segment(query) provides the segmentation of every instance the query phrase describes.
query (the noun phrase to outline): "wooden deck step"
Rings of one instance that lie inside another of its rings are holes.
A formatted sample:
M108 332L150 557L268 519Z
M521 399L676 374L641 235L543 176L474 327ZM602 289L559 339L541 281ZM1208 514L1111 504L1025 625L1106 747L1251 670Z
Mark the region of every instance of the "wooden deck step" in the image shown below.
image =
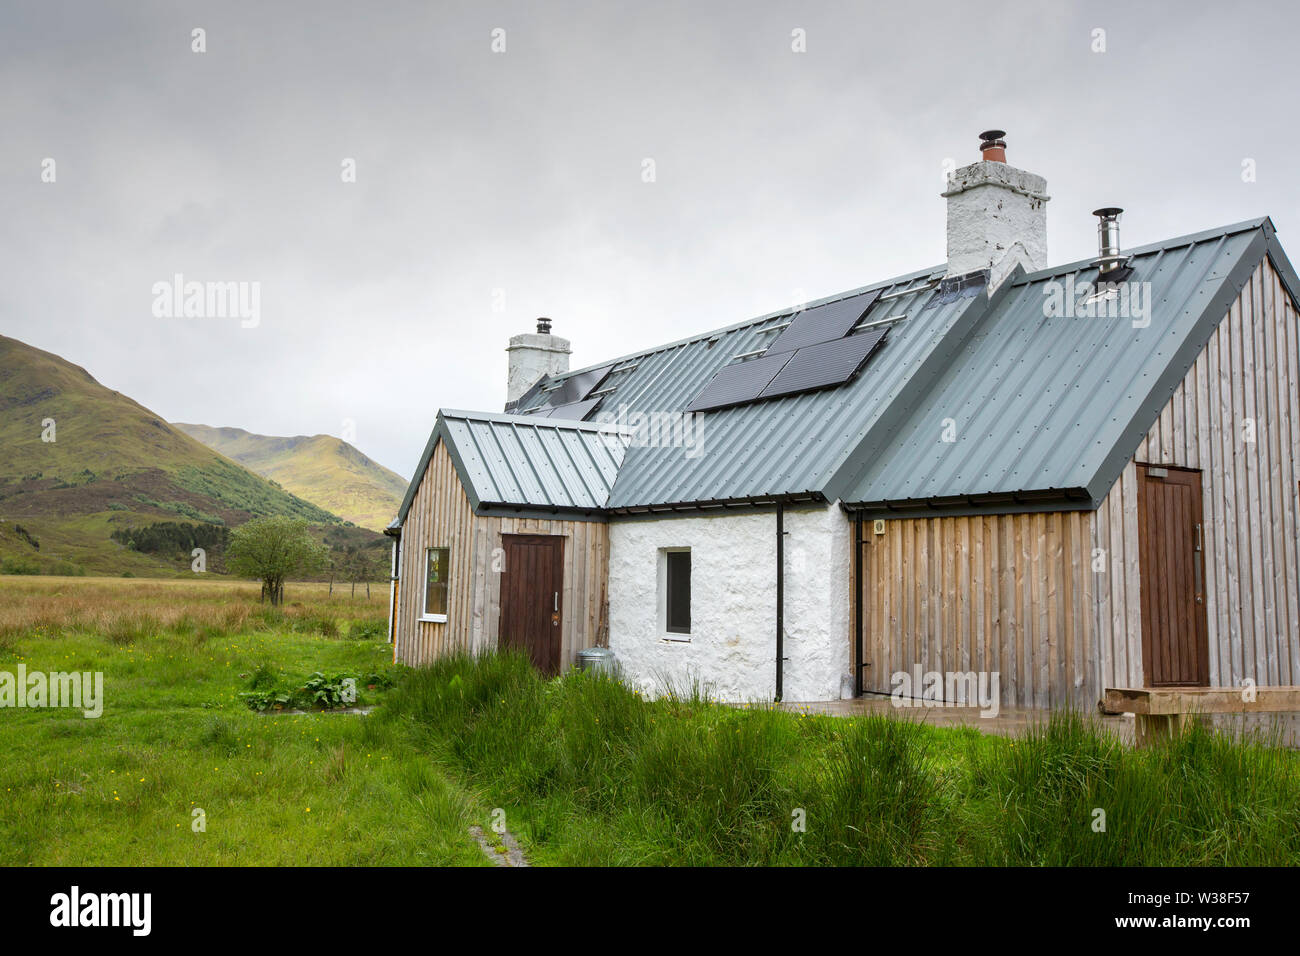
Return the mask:
M1237 687L1188 687L1133 688L1107 688L1100 709L1107 714L1131 713L1135 715L1135 742L1140 747L1180 731L1188 723L1210 714L1243 713L1276 713L1300 711L1300 686Z

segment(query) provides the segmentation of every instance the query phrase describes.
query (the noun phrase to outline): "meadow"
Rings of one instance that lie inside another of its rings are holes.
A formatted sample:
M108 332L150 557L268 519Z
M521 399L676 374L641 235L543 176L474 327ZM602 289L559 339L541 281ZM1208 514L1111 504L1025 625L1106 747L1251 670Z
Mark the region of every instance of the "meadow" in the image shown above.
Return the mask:
M887 716L839 718L709 703L691 689L650 701L611 679L577 672L546 681L520 657L451 658L419 671L396 666L383 636L387 594L327 596L324 584L289 585L283 613L259 605L257 585L244 582L0 577L0 670L97 670L105 673L105 709L97 720L66 710L0 709L0 865L489 865L467 828L504 821L533 865L1294 865L1300 861L1300 755L1263 736L1236 739L1197 728L1149 751L1129 749L1083 716L1064 714L1016 739ZM276 674L291 684L316 673L388 676L362 695L368 715L320 712L260 715L243 698L259 675Z

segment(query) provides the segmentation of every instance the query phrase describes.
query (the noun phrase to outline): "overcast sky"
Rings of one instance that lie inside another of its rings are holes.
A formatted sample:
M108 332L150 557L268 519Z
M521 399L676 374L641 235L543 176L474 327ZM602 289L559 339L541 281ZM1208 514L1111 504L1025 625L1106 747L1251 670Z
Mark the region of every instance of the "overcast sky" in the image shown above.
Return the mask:
M362 451L409 478L439 407L501 410L505 391L507 339L546 314L573 344L575 367L944 262L943 162L974 162L981 130L1006 129L1009 163L1047 177L1050 260L1055 264L1094 255L1096 206L1123 205L1126 247L1269 214L1293 256L1300 256L1297 7L1292 3L708 3L342 3L0 2L0 332L61 355L170 420L235 426L270 435L339 433L350 419ZM247 329L238 317L156 317L154 285L180 274L187 280L260 283L260 323ZM203 29L207 52L193 52L195 28ZM343 182L344 161L355 161L356 182Z

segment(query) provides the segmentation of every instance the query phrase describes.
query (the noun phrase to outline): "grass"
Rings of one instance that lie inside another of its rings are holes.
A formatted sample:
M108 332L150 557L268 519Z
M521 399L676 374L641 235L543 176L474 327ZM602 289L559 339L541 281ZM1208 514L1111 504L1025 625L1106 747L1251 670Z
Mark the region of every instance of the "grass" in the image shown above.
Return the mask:
M498 809L533 863L592 865L1294 865L1300 858L1300 756L1263 738L1236 739L1196 729L1152 750L1134 751L1077 715L1062 714L1023 737L1008 739L880 715L850 719L711 704L690 691L650 702L612 679L578 673L545 681L520 657L451 658L417 671L394 666L382 630L386 598L329 598L321 585L290 585L286 613L269 613L257 604L257 586L220 582L0 579L0 670L103 671L105 714L91 721L69 710L0 709L0 864L488 865L467 827L490 825ZM258 716L239 696L253 688L298 683L313 672L393 675L397 686L373 693L371 715ZM207 830L193 831L194 810L202 810Z
M394 672L390 646L378 639L348 639L349 628L384 620L386 595L370 601L329 600L317 585L289 585L286 615L264 614L257 604L257 587L223 582L47 581L44 595L33 579L5 579L0 586L7 628L0 632L0 671L101 671L105 681L104 716L87 720L74 710L0 709L0 865L252 865L481 864L481 852L465 840L466 828L483 810L406 739L369 717L323 713L294 716L258 716L239 697L259 674L300 681L316 670L334 673ZM340 636L329 638L303 623L333 620ZM202 810L207 830L194 833L194 810Z
M1060 714L1020 738L999 738L881 715L848 719L714 705L689 694L648 702L615 681L576 673L548 683L519 657L453 658L408 674L388 704L386 718L416 729L440 763L505 810L509 825L540 862L564 864L815 865L1295 865L1300 859L1300 756L1263 737L1236 739L1197 728L1161 747L1136 752L1080 715Z

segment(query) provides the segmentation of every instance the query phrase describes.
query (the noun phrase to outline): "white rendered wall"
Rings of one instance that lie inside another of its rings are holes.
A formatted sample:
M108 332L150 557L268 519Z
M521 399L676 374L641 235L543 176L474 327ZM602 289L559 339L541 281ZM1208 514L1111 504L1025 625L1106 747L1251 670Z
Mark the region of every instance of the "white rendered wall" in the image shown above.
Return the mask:
M771 701L775 693L776 515L769 513L611 521L609 574L610 646L627 682L657 696L669 686L684 692L697 683L710 697L728 702ZM838 506L785 513L785 701L837 700L850 666L850 524ZM688 641L664 631L662 549L691 548L692 560L691 634Z

